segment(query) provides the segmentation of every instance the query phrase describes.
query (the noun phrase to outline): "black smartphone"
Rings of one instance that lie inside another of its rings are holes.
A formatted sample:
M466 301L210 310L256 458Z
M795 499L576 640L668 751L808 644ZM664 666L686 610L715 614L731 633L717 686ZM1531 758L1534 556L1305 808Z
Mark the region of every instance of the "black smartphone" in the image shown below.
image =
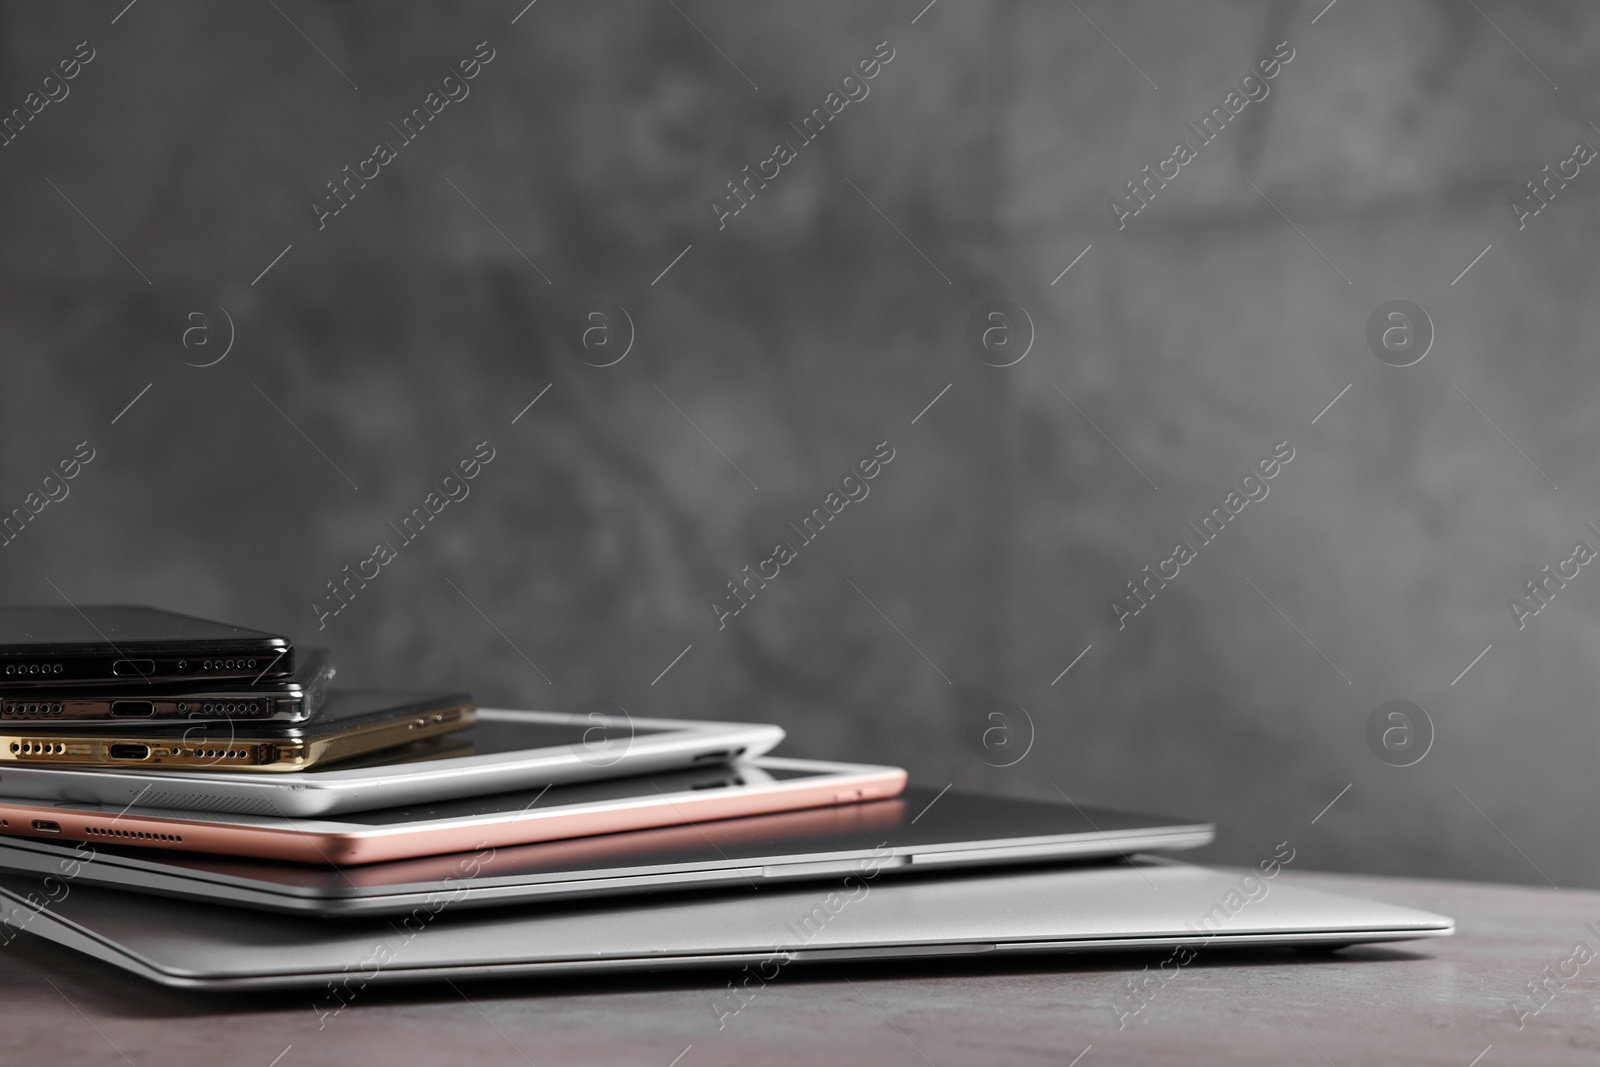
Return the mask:
M87 683L156 684L228 679L257 682L292 677L296 666L292 643L282 636L139 605L0 607L0 689Z
M185 684L159 683L42 687L4 690L0 695L0 724L51 727L128 726L130 721L199 723L235 721L303 722L316 715L335 670L325 649L301 648L294 677L251 684L251 680L214 680L199 678Z

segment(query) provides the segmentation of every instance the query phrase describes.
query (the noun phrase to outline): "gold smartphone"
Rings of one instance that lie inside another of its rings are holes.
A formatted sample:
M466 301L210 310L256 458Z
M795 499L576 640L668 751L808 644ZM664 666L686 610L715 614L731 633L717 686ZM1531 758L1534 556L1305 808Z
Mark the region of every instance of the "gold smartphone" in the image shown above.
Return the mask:
M0 732L0 763L83 767L280 772L301 771L320 764L367 755L470 727L476 718L476 706L469 694L332 689L314 719L303 723L202 722L186 727L180 724L154 724L111 731L78 728L52 731L11 726Z

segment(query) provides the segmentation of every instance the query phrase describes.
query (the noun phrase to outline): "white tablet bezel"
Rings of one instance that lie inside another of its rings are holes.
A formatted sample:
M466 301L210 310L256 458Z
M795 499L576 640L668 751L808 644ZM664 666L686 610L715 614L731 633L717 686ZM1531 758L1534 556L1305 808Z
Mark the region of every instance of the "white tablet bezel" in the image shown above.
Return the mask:
M302 818L309 818L524 788L678 769L701 763L765 755L783 739L784 731L776 725L632 717L629 721L639 730L616 754L581 753L568 746L455 757L395 765L270 774L223 772L8 766L0 770L0 795L15 799L84 802ZM480 723L522 718L545 724L571 723L570 713L479 708Z

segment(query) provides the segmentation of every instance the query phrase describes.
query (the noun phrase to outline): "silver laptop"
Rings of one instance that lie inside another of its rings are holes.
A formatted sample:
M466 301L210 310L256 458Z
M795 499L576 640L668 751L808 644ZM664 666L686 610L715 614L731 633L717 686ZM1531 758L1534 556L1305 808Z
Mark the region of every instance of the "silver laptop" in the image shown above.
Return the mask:
M83 862L84 847L27 837L0 837L0 869L55 876L71 869L75 883L94 884L272 910L330 915L403 913L446 893L453 908L725 886L844 877L870 862L883 877L934 870L1085 858L1119 858L1133 853L1199 847L1213 840L1211 824L1093 807L911 787L897 798L421 858L345 867L315 866L172 851L93 845L93 862ZM544 807L681 788L682 773L557 787L522 796L451 801L409 814L414 818L469 813L479 808L517 810L536 799Z
M991 872L888 879L867 863L842 881L705 894L635 897L610 902L452 910L447 898L414 908L406 917L327 919L291 916L113 890L58 877L54 884L20 875L0 875L0 920L7 938L23 929L167 986L212 989L317 987L331 1012L367 983L745 966L764 983L788 965L807 962L1070 953L1116 950L1168 951L1177 967L1215 949L1248 946L1336 946L1440 936L1453 932L1453 920L1443 916L1165 860L1137 858L1098 866L1027 867Z

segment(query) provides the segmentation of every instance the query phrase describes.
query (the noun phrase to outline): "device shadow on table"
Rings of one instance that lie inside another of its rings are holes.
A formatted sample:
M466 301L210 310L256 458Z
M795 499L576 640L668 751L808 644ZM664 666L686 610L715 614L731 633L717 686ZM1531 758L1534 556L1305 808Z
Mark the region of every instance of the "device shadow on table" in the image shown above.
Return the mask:
M321 988L227 992L172 989L132 978L119 969L38 938L7 946L70 993L72 1000L86 1010L113 1017L166 1018L300 1011L326 991ZM723 994L740 973L736 967L587 975L523 976L492 979L453 979L456 989L444 982L371 983L347 1006L354 1011L364 1006L478 1001L575 998L699 990L713 996ZM1047 975L1104 975L1113 980L1169 957L1170 949L1149 952L1127 951L1071 954L987 955L949 958L790 964L769 984L791 986L910 980L955 980ZM1220 969L1266 966L1302 968L1430 961L1433 957L1424 950L1360 944L1336 951L1279 948L1214 950L1197 956L1186 969Z

